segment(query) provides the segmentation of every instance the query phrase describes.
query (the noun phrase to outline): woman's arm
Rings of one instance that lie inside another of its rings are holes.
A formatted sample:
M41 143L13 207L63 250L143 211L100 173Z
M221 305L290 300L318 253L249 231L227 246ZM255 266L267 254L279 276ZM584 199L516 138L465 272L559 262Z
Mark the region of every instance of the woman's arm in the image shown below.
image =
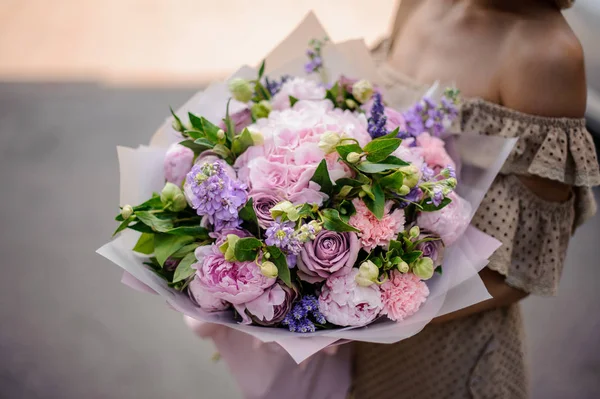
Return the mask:
M564 28L556 35L537 36L535 29L516 35L521 38L524 33L528 39L516 43L507 55L507 65L502 73L500 97L504 106L526 113L549 117L561 117L580 118L584 116L586 105L586 89L583 51L575 36L564 35ZM529 294L506 284L504 276L486 267L479 273L489 293L494 298L434 319L434 323L440 323L464 317L491 309L508 306L526 297ZM572 194L572 187L562 183L534 176L520 176L521 181L535 194L548 201L565 202Z

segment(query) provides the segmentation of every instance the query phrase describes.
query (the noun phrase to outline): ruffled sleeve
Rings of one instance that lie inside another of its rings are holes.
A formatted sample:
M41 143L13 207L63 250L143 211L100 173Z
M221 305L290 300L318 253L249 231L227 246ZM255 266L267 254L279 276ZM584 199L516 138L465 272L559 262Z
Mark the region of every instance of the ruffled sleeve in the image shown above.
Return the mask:
M600 185L600 172L593 140L585 125L585 119L543 117L525 114L481 100L467 100L462 111L462 131L471 131L491 135L499 135L505 137L518 137L519 139L512 153L505 164L502 173L507 174L533 175L580 187L589 187Z

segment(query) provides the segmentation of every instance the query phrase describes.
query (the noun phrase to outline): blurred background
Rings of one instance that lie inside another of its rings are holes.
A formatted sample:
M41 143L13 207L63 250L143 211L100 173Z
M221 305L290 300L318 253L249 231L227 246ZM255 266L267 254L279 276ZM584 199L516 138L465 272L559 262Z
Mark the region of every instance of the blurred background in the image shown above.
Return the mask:
M212 362L213 344L197 339L184 325L180 315L168 309L160 299L137 293L119 283L121 271L93 252L107 240L115 226L112 220L118 201L118 170L115 145L134 146L146 142L167 115L169 105L177 107L212 79L225 77L243 63L255 64L313 8L335 41L363 35L370 45L386 34L396 3L388 0L301 0L222 0L215 2L192 0L0 0L0 247L2 278L0 282L0 398L238 398L242 397L223 364ZM523 303L528 339L534 398L600 398L600 303L596 284L600 279L599 254L600 217L595 218L577 232L571 245L558 298L527 298ZM580 0L566 14L585 47L590 91L588 117L590 129L600 132L600 0Z

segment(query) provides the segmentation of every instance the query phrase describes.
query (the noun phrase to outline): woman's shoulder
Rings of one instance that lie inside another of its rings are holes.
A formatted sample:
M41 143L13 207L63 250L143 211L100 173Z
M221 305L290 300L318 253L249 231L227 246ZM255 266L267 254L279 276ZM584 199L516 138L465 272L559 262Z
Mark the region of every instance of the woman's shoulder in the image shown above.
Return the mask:
M511 30L503 49L505 62L502 68L500 87L502 103L508 107L527 113L543 116L580 118L584 116L586 105L586 83L583 50L579 41L560 13L543 13L538 17L517 22Z

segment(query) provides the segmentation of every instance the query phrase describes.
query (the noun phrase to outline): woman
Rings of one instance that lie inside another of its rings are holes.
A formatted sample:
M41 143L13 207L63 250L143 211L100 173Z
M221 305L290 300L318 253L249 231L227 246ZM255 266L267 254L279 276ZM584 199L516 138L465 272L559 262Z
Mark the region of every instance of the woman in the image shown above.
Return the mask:
M570 0L402 0L391 38L384 52L381 71L387 83L387 89L398 104L413 101L423 94L423 86L436 81L455 82L465 99L459 122L460 130L504 137L518 137L519 141L487 195L473 220L475 226L500 240L503 245L493 256L481 275L493 299L440 318L414 337L393 345L355 344L354 399L417 398L528 398L527 370L524 363L523 328L518 302L529 294L552 295L556 292L570 235L574 229L596 211L590 187L600 184L600 176L592 139L585 127L586 87L582 48L559 11L572 5Z

